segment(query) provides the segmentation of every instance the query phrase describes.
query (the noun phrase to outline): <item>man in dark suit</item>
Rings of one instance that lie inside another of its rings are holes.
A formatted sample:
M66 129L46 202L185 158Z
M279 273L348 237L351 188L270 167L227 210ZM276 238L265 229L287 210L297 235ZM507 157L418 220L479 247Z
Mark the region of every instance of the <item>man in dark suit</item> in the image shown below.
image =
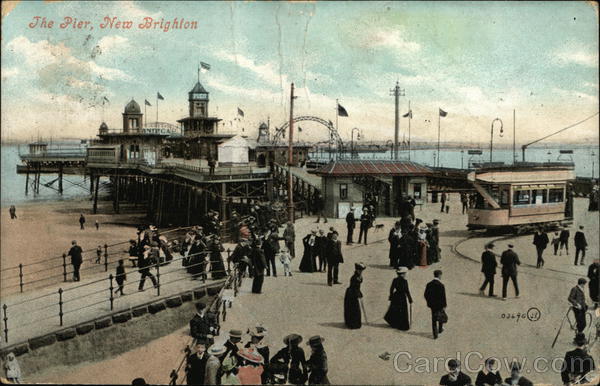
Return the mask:
M438 334L443 332L443 325L442 314L445 314L444 310L447 306L445 288L441 281L442 271L440 270L434 270L434 279L427 284L424 295L428 306L431 310L432 318L432 327L434 339L438 339Z
M584 227L580 226L574 237L574 241L576 250L574 265L578 265L578 259L581 252L581 258L580 265L584 265L585 253L587 246L587 242L583 231Z
M73 273L73 281L80 281L80 272L79 274L80 267L83 261L82 252L82 247L78 246L76 241L74 239L72 242L72 246L69 251L67 255L71 257L71 263L73 267L74 272Z
M368 230L371 225L371 217L367 208L363 208L363 213L360 218L360 227L359 238L358 243L360 244L364 234L364 244L367 245L367 236Z
M491 297L497 296L494 293L494 279L496 272L497 265L496 256L493 251L494 244L492 243L487 244L484 252L483 252L481 257L482 261L482 267L481 271L484 275L485 279L480 289L480 295L484 296L484 290L489 283L489 291L488 295Z
M230 353L232 357L236 356L239 349L242 336L242 331L238 330L229 330L229 338L224 345L226 349L225 354L220 358L226 358Z
M398 268L398 261L399 251L398 249L400 241L401 234L400 227L400 222L396 221L394 228L391 229L388 236L388 241L390 245L389 256L390 263L390 267Z
M588 307L585 300L585 295L584 288L587 281L585 278L580 278L577 285L571 289L568 300L571 305L575 316L577 328L577 333L583 333L585 329L586 325L586 312Z
M206 365L209 355L205 352L206 348L206 341L198 340L195 346L195 352L187 356L186 365L187 385L204 385Z
M327 277L328 285L332 287L332 284L341 284L338 279L339 264L344 262L341 250L341 243L338 239L338 235L337 232L332 232L331 238L328 242L328 246L326 254L327 256Z
M578 381L581 383L587 383L583 378L590 372L595 369L595 364L592 356L588 354L585 348L587 341L584 334L577 334L575 339L576 349L566 353L565 356L561 371L561 378L564 384L568 385Z
M348 233L347 238L347 245L353 244L353 233L355 226L356 218L355 220L354 213L354 209L352 206L346 217L347 229Z
M316 256L318 256L319 261L318 266L318 272L325 272L327 268L326 256L326 252L328 241L328 239L324 233L323 229L319 229L318 234L316 238L315 246Z
M544 264L543 253L549 243L549 239L547 235L540 227L536 232L534 236L533 243L536 247L537 255L537 268L541 268Z
M559 237L560 252L559 255L562 255L562 251L563 247L566 249L566 253L568 256L568 241L570 236L570 232L567 226L565 226L561 231Z
M203 303L196 303L196 309L197 311L193 318L190 321L190 333L193 338L198 340L206 341L210 345L214 342L213 337L215 332L205 312L206 305Z
M516 298L520 297L519 296L519 291L517 279L517 265L521 264L517 254L513 251L514 245L508 243L508 249L502 253L501 257L502 271L503 282L502 295L503 300L506 300L507 292L508 281L512 280L514 286Z

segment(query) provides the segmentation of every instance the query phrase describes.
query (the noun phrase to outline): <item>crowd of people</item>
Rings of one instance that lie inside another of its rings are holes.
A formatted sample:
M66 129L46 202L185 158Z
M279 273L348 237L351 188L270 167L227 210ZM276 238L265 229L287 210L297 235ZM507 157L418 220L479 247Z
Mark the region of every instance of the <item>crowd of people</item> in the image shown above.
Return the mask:
M274 352L267 341L268 330L262 326L247 329L245 333L237 328L229 331L227 340L222 344L215 344L214 336L219 334L218 322L214 315L206 311L206 304L196 303L197 313L190 322L190 332L194 339L193 350L187 349L185 373L187 385L241 385L276 384L329 384L327 376L328 371L327 356L323 346L324 338L317 335L309 338L307 344L310 349L310 356L306 360L306 353L300 344L303 340L302 336L292 333L283 338L283 347Z

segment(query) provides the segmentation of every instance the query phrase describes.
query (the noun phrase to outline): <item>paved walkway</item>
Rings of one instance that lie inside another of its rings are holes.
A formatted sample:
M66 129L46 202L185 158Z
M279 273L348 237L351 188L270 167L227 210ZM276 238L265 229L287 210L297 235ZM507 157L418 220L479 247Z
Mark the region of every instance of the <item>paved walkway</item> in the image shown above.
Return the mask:
M330 382L336 384L436 384L444 373L445 360L458 356L469 369L462 369L474 380L479 366L486 357L495 356L509 363L514 358L525 359L525 375L536 383L559 384L560 374L546 369L533 370L535 357L550 361L564 356L565 351L570 350L573 334L566 325L554 349L550 347L568 306L565 298L585 269L571 266L572 262L549 257L545 269L535 269L535 249L531 242L531 235L512 239L524 263L519 276L522 296L516 300L510 286L508 301L478 295L478 288L483 280L479 260L484 244L492 238L475 238L459 245L458 249L467 259L451 251L454 245L468 236L465 217L456 213L441 214L430 204L418 216L428 222L435 218L441 219L442 262L429 267L412 269L407 276L414 301L411 331L398 331L390 328L383 318L388 306L389 285L396 275L388 265L388 251L387 232L395 219L377 219L386 226L384 231L369 233L369 245L342 246L345 262L340 268L340 286L327 287L325 273L301 273L297 271L301 255L293 261L293 277L266 278L262 295L250 293L251 280L245 280L238 297L229 311L220 341L226 339L226 332L233 328L244 330L260 323L268 329L267 341L273 353L283 347L282 337L293 332L303 335L305 343L310 336L319 334L325 338L324 346L328 354ZM358 330L346 329L343 322L343 304L344 294L355 262L366 262L362 290L369 323ZM430 314L423 297L425 285L431 280L435 269L442 269L447 293L449 322L438 340L432 340ZM577 217L588 230L588 241L598 233L598 217L585 211L586 200L576 200ZM298 239L315 226L314 219L304 218L296 223ZM336 226L344 240L346 232L343 220L330 220L327 225ZM534 322L527 319L528 310L535 307L540 311L540 319ZM591 241L587 264L597 255L597 241ZM507 363L501 363L501 376L508 376ZM501 293L501 278L496 276L496 293ZM386 351L392 354L390 360L383 360L379 356ZM497 242L498 253L505 248L507 241ZM307 356L311 350L303 343ZM303 251L298 244L297 251Z
M195 280L185 271L180 259L160 267L160 296L148 277L145 282L144 291L138 292L140 277L139 272L128 272L124 290L125 296L114 295L113 311L110 307L109 273L114 274L114 267L107 273L95 274L91 276L82 276L83 282L68 282L51 285L39 290L18 294L10 295L1 299L1 303L7 305L8 344L5 340L3 333L0 348L25 341L31 338L49 333L112 313L164 298L202 286L202 280ZM63 326L60 325L59 308L59 288L63 289L62 299L63 303ZM216 283L209 276L206 284ZM127 264L127 271L136 270ZM113 286L116 290L117 284L113 280ZM228 243L225 248L233 248ZM151 271L156 277L156 269ZM222 254L226 261L226 252Z

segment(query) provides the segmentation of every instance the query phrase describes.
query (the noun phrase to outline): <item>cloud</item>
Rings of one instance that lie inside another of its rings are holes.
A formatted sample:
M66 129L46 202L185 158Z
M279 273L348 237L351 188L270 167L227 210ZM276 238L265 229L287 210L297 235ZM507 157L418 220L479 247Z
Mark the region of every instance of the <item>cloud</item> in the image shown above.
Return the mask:
M389 49L412 53L420 51L421 45L416 42L408 40L404 37L404 33L402 29L394 28L385 28L381 27L370 30L364 31L365 32L361 41L360 45L365 48L389 48Z
M552 55L552 59L554 63L561 66L565 66L571 64L575 64L588 67L598 67L598 53L590 51L581 47L568 46L556 51Z
M151 13L145 9L139 6L136 2L132 1L117 1L113 2L114 6L114 14L120 16L124 18L139 19L146 17L159 18L163 16L163 13L159 11L160 12Z
M5 80L11 78L16 77L20 72L19 68L15 67L9 67L7 68L2 68L1 72L1 76L2 80Z
M131 46L127 38L119 35L112 35L108 36L105 36L101 38L97 44L97 46L100 50L100 52L104 54L129 48Z
M240 67L250 71L268 84L275 87L280 88L282 84L287 84L288 80L287 76L281 75L277 69L278 66L273 63L268 62L261 64L259 64L254 60L241 54L234 54L223 51L219 51L214 55L219 59L224 60L228 62L237 64Z

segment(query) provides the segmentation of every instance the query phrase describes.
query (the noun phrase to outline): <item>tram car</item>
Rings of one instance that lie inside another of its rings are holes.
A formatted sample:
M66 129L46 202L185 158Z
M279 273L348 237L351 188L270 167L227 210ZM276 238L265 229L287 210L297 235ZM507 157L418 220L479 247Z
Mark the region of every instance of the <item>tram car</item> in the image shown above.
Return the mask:
M518 234L529 232L540 226L547 228L553 228L572 223L573 205L573 199L571 194L570 181L575 179L574 167L572 163L517 163L511 166L500 164L481 165L478 169L468 174L468 180L478 192L475 207L468 210L468 230L475 230L480 229L506 231Z

